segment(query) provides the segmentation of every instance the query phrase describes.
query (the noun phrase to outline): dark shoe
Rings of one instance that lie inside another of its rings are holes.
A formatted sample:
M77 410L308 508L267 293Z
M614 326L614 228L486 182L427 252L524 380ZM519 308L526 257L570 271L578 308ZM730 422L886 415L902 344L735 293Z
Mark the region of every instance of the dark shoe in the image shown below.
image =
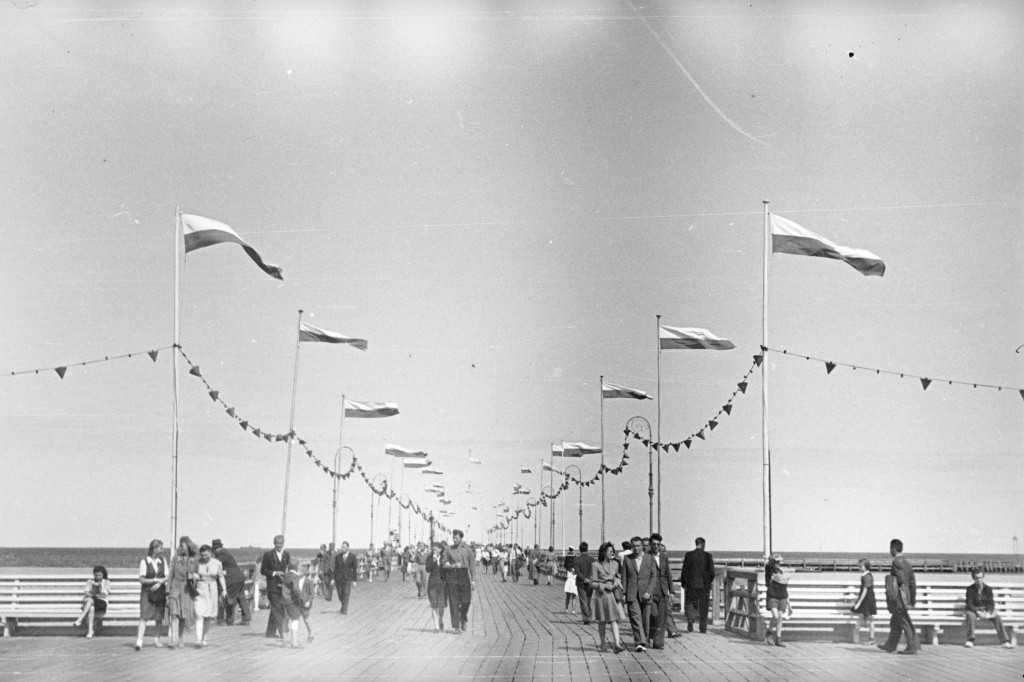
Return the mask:
M659 650L664 649L664 645L653 645L652 648L655 649Z
M701 629L698 631L702 634L706 634L707 632L706 627L705 629Z
M677 632L667 633L667 637L671 639L677 638L681 636L680 633Z
M915 655L919 653L919 650L915 649L907 649L899 651L896 653L903 655Z
M465 622L463 622L460 626L460 630L464 632L467 631L467 627Z
M687 631L689 632L693 632L693 624L692 622L688 622L687 627Z
M782 641L780 638L776 637L775 640L775 646L784 648L786 646Z
M882 644L878 644L877 648L887 653L894 653L894 650L888 648L884 645Z
M614 653L618 654L623 652L625 649L623 646L619 645L614 645L613 648Z

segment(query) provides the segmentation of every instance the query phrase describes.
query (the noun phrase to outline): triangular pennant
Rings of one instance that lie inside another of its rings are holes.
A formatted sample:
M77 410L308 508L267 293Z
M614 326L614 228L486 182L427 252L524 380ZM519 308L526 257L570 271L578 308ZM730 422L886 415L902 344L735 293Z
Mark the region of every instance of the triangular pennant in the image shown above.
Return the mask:
M229 407L226 411L226 412L229 416L234 417L236 416L235 408L231 407Z
M193 365L188 373L197 377L201 377L201 375L200 370L198 365Z
M753 360L755 364L755 366L760 366L762 362L763 358L763 355L759 354L760 355L755 355L753 356Z
M159 351L157 350L152 350L147 353L154 363L155 362L156 362L158 355Z
M673 443L672 446L673 447L675 452L678 453L680 447L680 443L676 442L678 443Z
M244 431L248 429L248 422L244 420L240 422L241 429L242 427Z
M708 423L709 428L713 431L716 426L718 425L716 420L710 420Z
M684 446L688 449L690 449L692 443L692 439L687 439L683 441Z
M63 379L67 370L67 367L59 367L55 368L55 370L58 375L61 379Z
M259 428L255 428L252 433L256 436L258 437L262 437L262 433L260 429Z
M648 446L650 445L650 441L646 439L642 439L641 441L644 446Z
M1020 396L1021 394L1022 399L1024 399L1024 389L1020 390L1019 389Z
M703 429L694 434L697 435L695 436L703 440L705 440L705 437L703 433Z
M722 407L722 409L727 415L731 415L732 404L727 404Z
M836 365L834 362L826 362L825 365L827 372L827 374L829 374L835 369Z
M265 433L264 432L263 437L269 442L271 442L273 438L271 434Z
M738 387L741 393L745 393L746 390L748 385L747 382L743 381L743 382L738 383Z
M210 390L209 394L212 400L217 401L219 396L219 392L215 390Z
M627 438L629 436L631 432L629 428L628 427L624 429L624 433Z
M923 387L923 391L927 389L931 382L931 380L927 378L920 378Z

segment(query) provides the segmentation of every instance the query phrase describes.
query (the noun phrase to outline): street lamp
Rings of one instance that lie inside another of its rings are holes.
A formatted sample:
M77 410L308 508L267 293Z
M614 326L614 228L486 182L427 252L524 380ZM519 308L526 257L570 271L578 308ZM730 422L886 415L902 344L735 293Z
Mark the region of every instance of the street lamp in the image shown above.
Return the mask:
M370 516L371 524L370 545L373 546L375 537L374 528L374 509L376 500L374 499L376 494L371 489L370 504ZM380 478L382 482L382 488L386 485L387 481L383 474L375 474L371 480L371 488L375 486L378 478Z
M579 522L579 542L578 544L583 542L582 538L583 532L583 515L581 469L575 465L570 465L565 468L565 473L571 477L570 470L571 469L575 468L577 472L576 480L579 492L579 504L578 508Z
M343 451L347 451L352 458L355 459L355 453L349 446L342 446L337 450L335 455L333 483L333 491L332 508L333 512L332 527L332 542L336 547L337 541L336 534L337 524L337 511L338 497L339 477L337 474L341 468L342 455Z
M651 426L648 420L640 416L636 416L627 421L627 429L634 433L639 433L637 427L641 425L646 426L649 466L649 534L654 533L653 512L654 486L653 481L652 438Z

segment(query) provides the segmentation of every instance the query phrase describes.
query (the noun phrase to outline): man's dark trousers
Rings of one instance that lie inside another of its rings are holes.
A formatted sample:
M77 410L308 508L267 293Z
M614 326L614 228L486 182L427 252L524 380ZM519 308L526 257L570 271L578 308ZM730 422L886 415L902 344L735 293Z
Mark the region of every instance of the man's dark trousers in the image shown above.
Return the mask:
M468 622L468 614L471 603L472 591L468 569L449 569L449 581L447 585L447 591L449 603L450 616L453 628L458 629L464 624Z
M695 620L699 622L699 631L706 634L707 628L710 594L710 587L694 587L685 590L685 600L684 609L688 624L688 629L692 631L692 625Z
M347 614L352 586L352 582L348 580L342 580L335 584L339 600L341 606L340 611L343 614Z

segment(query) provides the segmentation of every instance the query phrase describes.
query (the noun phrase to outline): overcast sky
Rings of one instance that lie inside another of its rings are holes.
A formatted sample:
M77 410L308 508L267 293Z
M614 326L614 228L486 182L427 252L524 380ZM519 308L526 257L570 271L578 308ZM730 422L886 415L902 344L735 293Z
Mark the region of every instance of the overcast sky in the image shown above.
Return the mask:
M0 546L144 545L170 534L172 374L170 351L68 369L8 375L168 346L174 341L175 208L226 222L285 273L283 283L266 276L233 244L182 254L180 343L238 415L265 431L288 431L298 309L312 325L370 341L367 353L343 345L301 344L294 429L328 462L338 448L341 399L397 402L397 418L346 421L343 437L368 472L392 475L383 442L428 451L453 493L455 522L480 540L516 480L537 493L540 463L553 441L601 441L599 379L657 393L657 314L666 325L703 327L737 344L733 351L665 351L661 357L661 440L679 442L704 425L732 395L761 343L763 206L841 244L868 249L885 259L885 277L865 277L839 261L779 254L771 259L768 345L817 358L936 379L925 392L918 380L768 354L775 550L884 551L893 535L918 552L1008 552L1024 527L1024 401L1013 391L939 383L940 379L1024 388L1024 238L1022 234L1022 12L1015 2L746 3L513 2L493 3L219 3L83 3L15 1L0 8L0 198L5 274L0 280L0 428L5 476L0 477ZM179 533L265 547L281 525L286 447L243 432L184 366L179 378ZM707 440L661 457L661 529L672 549L688 548L699 533L712 549L762 551L761 373ZM287 544L311 547L331 539L331 479L293 447ZM647 532L647 453L636 443L623 475L607 478L609 540ZM341 484L339 540L368 543L371 497L355 477ZM626 420L640 414L657 426L656 402L616 400L603 405L607 459L618 462ZM600 488L584 489L584 539L599 544ZM403 491L436 510L422 485L437 478L409 473ZM565 542L578 543L575 487L568 495ZM574 460L589 479L600 459Z

